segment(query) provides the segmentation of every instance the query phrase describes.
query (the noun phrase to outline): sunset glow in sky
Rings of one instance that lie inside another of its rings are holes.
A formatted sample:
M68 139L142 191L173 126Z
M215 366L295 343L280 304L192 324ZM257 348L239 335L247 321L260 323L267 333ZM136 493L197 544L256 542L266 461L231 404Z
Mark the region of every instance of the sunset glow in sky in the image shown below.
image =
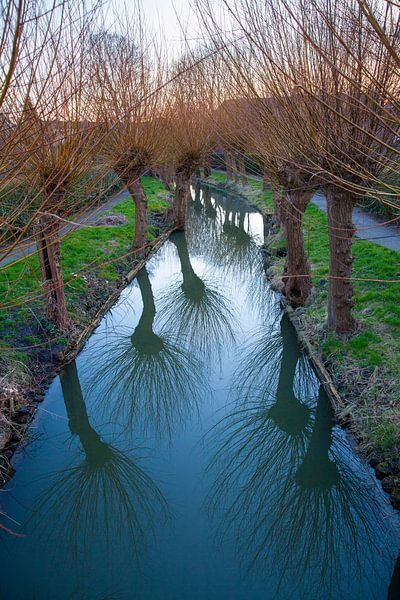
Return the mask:
M147 19L152 23L154 30L163 31L164 35L169 47L173 53L178 55L183 38L182 28L188 31L189 38L194 39L198 31L197 20L190 8L189 0L143 0L142 7ZM115 7L117 11L120 6L123 13L125 4L130 12L134 10L134 5L124 0L116 0L110 5Z

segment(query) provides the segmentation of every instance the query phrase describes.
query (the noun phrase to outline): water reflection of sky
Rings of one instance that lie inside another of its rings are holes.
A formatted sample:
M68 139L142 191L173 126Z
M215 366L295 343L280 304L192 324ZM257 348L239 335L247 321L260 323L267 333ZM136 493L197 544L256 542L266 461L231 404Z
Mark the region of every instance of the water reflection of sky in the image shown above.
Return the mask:
M398 520L376 482L351 449L347 436L336 426L325 394L298 346L290 322L281 316L278 299L266 283L259 246L263 243L263 219L258 212L247 213L244 203L229 196L213 194L207 189L193 190L187 234L177 234L163 247L109 311L77 360L54 381L33 425L31 443L17 455L17 474L0 498L2 508L13 520L6 524L25 538L1 534L0 554L3 568L0 590L4 598L93 598L206 599L236 598L379 599L396 597L392 575L398 550Z

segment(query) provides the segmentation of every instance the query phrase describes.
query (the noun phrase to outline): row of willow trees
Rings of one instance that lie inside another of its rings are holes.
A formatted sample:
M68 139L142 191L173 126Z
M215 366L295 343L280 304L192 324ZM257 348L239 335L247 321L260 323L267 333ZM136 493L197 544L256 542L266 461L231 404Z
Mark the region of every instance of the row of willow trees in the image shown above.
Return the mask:
M185 227L187 199L192 178L216 150L223 150L228 174L238 167L246 184L244 157L249 154L260 165L273 191L275 225L281 226L287 241L287 255L284 273L284 293L294 307L305 303L312 289L311 268L304 245L302 223L306 208L316 190L322 190L327 196L330 252L328 308L328 327L340 334L350 334L356 326L352 311L352 213L358 199L370 196L392 207L398 206L400 41L398 7L382 0L192 0L203 30L202 44L193 49L187 43L179 59L170 60L161 36L152 35L138 2L128 14L111 19L99 9L67 0L52 5L24 0L2 3L0 110L2 125L0 136L0 190L2 206L0 240L4 259L20 244L37 243L47 316L61 331L70 327L61 266L60 244L64 221L82 216L95 200L94 188L104 194L109 176L119 179L129 191L136 206L132 254L140 255L147 245L147 199L140 178L151 169L175 193L168 216L173 228Z

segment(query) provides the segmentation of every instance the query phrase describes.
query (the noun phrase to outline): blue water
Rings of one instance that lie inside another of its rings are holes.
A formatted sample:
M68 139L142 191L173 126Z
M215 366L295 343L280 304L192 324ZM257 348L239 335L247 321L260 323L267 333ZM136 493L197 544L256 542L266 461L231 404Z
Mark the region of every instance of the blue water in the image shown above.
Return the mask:
M399 597L399 519L367 466L357 457L346 434L335 424L328 399L298 345L291 323L282 315L278 297L270 288L263 270L264 223L261 215L237 198L221 195L206 188L193 190L187 232L175 234L149 262L102 321L75 362L65 368L54 381L39 408L26 445L15 456L16 475L0 494L1 522L19 536L0 531L1 599L150 599L154 600L287 599L391 599Z

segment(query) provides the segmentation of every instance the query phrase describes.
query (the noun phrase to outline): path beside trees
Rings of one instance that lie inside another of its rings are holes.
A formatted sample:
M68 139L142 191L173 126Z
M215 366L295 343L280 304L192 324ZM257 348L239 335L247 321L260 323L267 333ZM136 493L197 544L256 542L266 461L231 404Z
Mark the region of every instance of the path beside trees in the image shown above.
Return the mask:
M79 216L69 224L63 225L60 229L60 237L64 237L79 227L85 227L94 224L102 214L110 210L129 196L129 192L126 190L122 190L109 199L103 204L88 210ZM6 254L7 249L0 249L0 267L4 267L33 254L38 250L35 242L31 242L27 244L23 243L15 247L10 254L2 258Z

